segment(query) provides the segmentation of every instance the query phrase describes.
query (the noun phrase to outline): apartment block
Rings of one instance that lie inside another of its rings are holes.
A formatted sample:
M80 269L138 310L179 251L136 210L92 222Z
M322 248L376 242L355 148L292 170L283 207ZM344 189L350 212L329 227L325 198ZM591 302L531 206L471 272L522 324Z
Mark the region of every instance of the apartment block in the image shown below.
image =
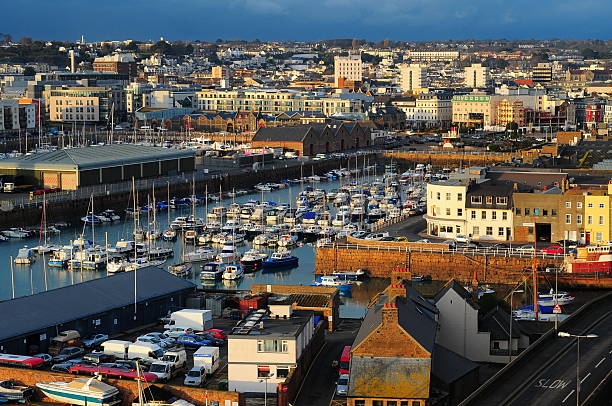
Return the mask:
M36 114L37 108L35 103L22 103L18 100L0 100L0 130L21 130L32 129L36 127Z
M92 122L109 122L113 115L116 123L125 117L126 109L126 99L124 90L120 87L102 87L65 86L57 88L48 88L43 92L46 103L47 114L50 122Z
M459 59L460 55L459 51L408 51L404 54L404 58L415 62L450 62Z
M400 73L401 91L406 92L412 91L414 89L418 89L423 88L427 86L427 65L421 64L403 64L400 69Z
M339 87L341 77L344 81L357 82L361 82L363 78L363 68L360 54L351 54L347 56L335 56L334 61L334 83L336 87Z
M490 82L490 72L488 67L485 67L480 64L473 64L470 66L465 68L465 80L464 82L465 86L475 88L484 88L489 86Z

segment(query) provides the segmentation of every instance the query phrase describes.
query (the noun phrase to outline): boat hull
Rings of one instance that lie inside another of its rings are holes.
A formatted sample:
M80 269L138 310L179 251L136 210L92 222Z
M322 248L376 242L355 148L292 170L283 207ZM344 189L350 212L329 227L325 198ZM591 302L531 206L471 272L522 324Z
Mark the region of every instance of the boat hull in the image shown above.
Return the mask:
M114 398L113 399L96 397L86 394L73 391L68 391L57 388L54 388L48 385L38 384L37 385L45 395L52 399L62 403L84 406L94 405L99 406L113 406L121 403L121 399ZM114 395L110 396L114 397Z

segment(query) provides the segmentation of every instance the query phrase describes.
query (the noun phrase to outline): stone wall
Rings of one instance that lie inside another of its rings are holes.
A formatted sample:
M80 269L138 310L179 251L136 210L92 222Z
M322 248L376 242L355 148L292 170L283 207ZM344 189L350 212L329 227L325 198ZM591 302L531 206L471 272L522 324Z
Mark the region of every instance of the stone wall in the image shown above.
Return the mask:
M459 151L454 151L450 152L442 151L438 153L434 151L413 151L411 152L388 152L384 154L387 157L391 157L394 159L420 163L430 163L436 166L454 166L461 165L465 167L476 165L484 166L495 163L510 162L514 158L512 154L505 153L491 154L482 154Z
M230 400L232 406L245 406L245 399L244 395L238 392L234 392L211 390L203 388L197 388L171 385L155 384L157 386L167 390L177 397L197 405L206 405L207 402L216 401L221 405L225 406L225 401ZM0 366L0 380L12 379L23 385L34 387L37 382L65 381L71 381L79 376L36 370L22 369ZM136 381L132 380L104 380L104 382L109 384L118 388L122 394L123 401L122 406L131 406L132 402L138 395L138 385ZM38 400L42 400L48 402L54 402L53 400L45 397L41 391L36 389L35 393ZM148 384L142 385L145 389Z
M317 248L315 272L321 274L329 273L336 269L341 270L353 270L362 269L367 270L369 275L373 277L390 277L393 269L397 267L407 267L414 274L429 275L435 280L446 281L452 278L468 283L472 281L475 271L478 279L481 283L500 284L512 284L522 280L522 269L532 266L532 257L510 257L487 255L456 254L435 252L417 252L405 250L386 250L375 246L368 249L360 248ZM546 259L546 264L560 264L561 260Z

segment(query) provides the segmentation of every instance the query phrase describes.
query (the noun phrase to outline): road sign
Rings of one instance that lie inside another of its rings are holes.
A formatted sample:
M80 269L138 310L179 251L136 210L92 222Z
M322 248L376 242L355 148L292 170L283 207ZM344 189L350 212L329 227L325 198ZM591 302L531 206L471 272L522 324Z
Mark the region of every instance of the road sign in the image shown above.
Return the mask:
M561 306L558 304L556 304L553 309L553 314L561 314L562 312Z

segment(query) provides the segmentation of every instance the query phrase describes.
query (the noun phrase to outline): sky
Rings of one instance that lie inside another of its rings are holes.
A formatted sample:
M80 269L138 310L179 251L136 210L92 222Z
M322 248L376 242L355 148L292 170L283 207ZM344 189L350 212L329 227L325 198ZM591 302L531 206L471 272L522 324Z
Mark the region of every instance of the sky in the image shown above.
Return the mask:
M3 1L3 15L0 19L0 33L10 33L15 40L27 35L35 39L56 40L78 40L83 34L86 41L115 40L158 40L161 36L168 40L191 40L214 41L218 39L277 40L314 41L333 38L361 38L373 41L385 39L408 41L442 40L475 38L480 39L546 39L550 38L599 39L612 39L612 24L608 21L612 11L612 1L607 0L312 0L29 0Z

